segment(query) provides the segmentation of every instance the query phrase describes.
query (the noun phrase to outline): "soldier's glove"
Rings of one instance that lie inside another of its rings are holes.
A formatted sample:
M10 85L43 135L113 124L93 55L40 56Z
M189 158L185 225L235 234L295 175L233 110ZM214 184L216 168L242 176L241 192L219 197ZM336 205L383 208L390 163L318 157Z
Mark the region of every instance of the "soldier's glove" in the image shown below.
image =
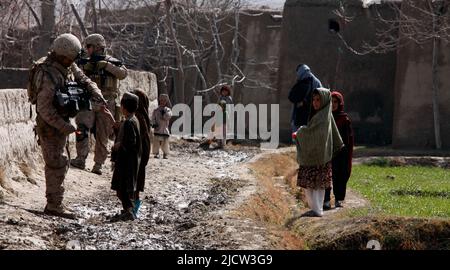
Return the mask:
M97 70L100 70L105 69L108 63L107 61L101 60L102 61L98 61L97 64Z
M70 133L76 132L76 127L71 124L66 124L68 125L65 125L63 129L60 131L65 135L67 135L65 136L72 134Z

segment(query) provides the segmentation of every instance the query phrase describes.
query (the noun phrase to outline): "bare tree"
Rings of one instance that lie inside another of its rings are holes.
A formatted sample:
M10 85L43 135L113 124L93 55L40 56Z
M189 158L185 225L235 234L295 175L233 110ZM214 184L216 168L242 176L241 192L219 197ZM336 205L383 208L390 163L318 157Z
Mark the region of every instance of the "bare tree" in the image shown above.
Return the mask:
M167 28L169 32L169 38L171 38L176 54L176 66L177 70L176 71L175 90L176 102L185 102L184 94L184 90L185 78L183 64L183 55L181 52L181 45L179 40L176 34L174 25L173 16L174 9L177 7L173 4L171 0L165 0L166 18L166 22Z
M104 18L103 30L110 32L110 36L114 36L113 49L120 54L128 66L141 69L148 69L158 74L162 85L161 89L167 89L176 102L187 102L192 101L193 96L199 94L205 96L208 101L215 93L215 89L224 84L231 84L242 83L245 77L239 66L239 39L241 39L239 24L239 17L242 10L242 3L238 0L225 0L207 1L185 0L181 1L167 0L160 2L147 0L141 2L141 7L132 2L123 2L123 7L119 9L112 9L105 4L104 7L109 15ZM120 13L134 12L133 22L127 21L126 15ZM149 10L142 14L145 9Z
M28 42L32 46L33 40L41 38L41 34L46 34L49 38L47 44L41 47L40 55L47 50L52 36L69 31L82 37L89 33L96 32L103 33L108 40L108 49L112 51L114 56L122 59L127 66L133 69L152 71L157 74L159 91L169 93L176 102L192 103L194 95L203 95L207 103L216 97L218 88L226 83L238 88L273 88L262 80L248 77L242 70L245 65L259 65L258 59L243 60L241 49L246 41L242 34L241 16L261 16L263 13L249 13L244 10L245 6L244 0L213 0L209 1L197 0L116 0L112 1L100 0L10 0L10 4L28 12L33 22L28 28L30 35ZM272 62L263 64L269 68L276 66L276 58ZM16 18L17 11L10 10L8 18ZM30 59L37 59L36 55L30 47ZM54 20L49 20L52 16L42 17L43 13L53 14ZM6 27L0 26L5 34ZM77 14L85 14L83 19Z
M380 25L376 34L376 39L374 43L364 42L361 48L356 49L349 45L346 40L340 33L336 33L347 49L358 55L365 55L371 53L386 53L413 44L419 45L432 44L432 64L431 62L433 116L434 124L435 144L437 149L441 149L442 145L440 126L440 120L438 96L439 88L439 77L437 71L440 42L450 42L450 25L446 15L450 1L448 0L403 0L400 5L397 1L383 3L389 6L395 15L387 18L375 7L377 21ZM348 14L344 5L335 11L344 26L352 22L352 16Z
M79 33L79 26L74 26L75 17L71 8L71 2L76 2L74 8L78 9L83 5L85 0L76 1L64 0L1 0L0 5L0 65L7 65L21 67L26 67L34 60L46 54L55 36L61 33L69 31Z

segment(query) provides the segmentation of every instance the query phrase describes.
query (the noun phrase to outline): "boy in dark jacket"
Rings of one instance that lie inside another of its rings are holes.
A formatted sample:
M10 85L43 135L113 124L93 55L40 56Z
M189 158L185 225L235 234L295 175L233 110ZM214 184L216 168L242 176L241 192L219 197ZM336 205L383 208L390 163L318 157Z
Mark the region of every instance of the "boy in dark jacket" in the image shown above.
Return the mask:
M114 169L111 188L117 192L117 195L121 202L123 207L122 213L113 217L113 221L122 220L133 220L137 217L134 212L135 195L138 175L142 150L140 134L140 127L139 122L135 115L139 102L139 97L129 92L125 92L121 100L121 110L125 120L121 122L117 136L111 154L111 159L114 164Z

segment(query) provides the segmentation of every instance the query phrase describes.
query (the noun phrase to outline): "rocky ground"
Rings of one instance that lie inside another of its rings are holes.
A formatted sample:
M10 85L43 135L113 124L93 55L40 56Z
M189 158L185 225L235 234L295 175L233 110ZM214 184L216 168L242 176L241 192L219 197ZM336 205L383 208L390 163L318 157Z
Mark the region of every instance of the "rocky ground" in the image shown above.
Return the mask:
M231 146L226 150L201 150L196 143L177 142L172 144L172 154L168 160L158 159L151 159L147 168L147 179L143 202L139 219L135 221L110 223L109 218L120 211L120 204L110 187L111 171L108 163L103 175L99 176L88 172L92 165L91 155L86 170L70 169L66 181L66 204L81 216L77 221L43 215L42 211L45 204L45 186L42 165L38 163L32 169L21 163L16 166L23 174L15 177L7 187L10 192L3 192L3 203L0 203L0 249L198 249L261 249L270 248L264 237L265 229L248 219L234 217L228 213L236 207L255 190L256 186L248 170L243 165L261 151L256 147Z

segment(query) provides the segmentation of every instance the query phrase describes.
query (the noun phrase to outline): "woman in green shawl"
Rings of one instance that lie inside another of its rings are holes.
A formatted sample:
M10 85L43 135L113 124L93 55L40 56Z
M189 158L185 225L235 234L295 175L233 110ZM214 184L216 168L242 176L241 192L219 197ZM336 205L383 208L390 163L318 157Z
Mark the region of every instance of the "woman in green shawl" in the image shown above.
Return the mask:
M331 162L333 155L343 147L343 143L332 115L331 97L331 93L328 89L322 88L318 88L313 91L310 119L306 126L302 126L296 131L297 160L299 165L297 185L306 189L306 196L309 207L313 210L309 213L319 217L323 215L323 204L325 189L331 187L332 177L332 167Z

